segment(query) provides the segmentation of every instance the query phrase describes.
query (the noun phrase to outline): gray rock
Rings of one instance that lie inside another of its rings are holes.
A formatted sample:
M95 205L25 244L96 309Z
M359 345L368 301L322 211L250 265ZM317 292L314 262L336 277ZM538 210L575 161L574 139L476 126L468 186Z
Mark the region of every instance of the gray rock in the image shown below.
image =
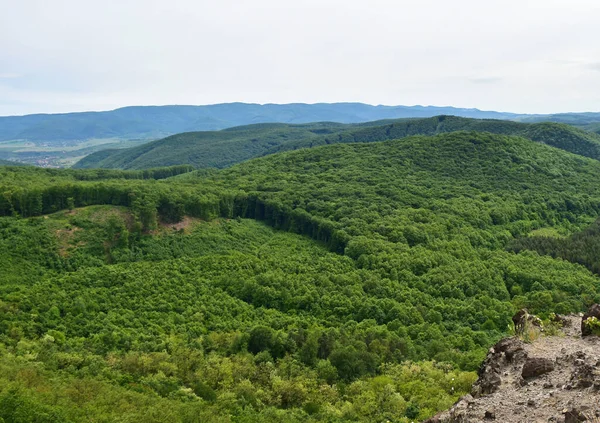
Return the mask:
M526 379L529 378L539 376L550 372L554 370L554 362L546 358L537 358L528 358L525 363L522 370L522 377Z
M595 371L594 367L582 361L577 360L575 364L575 368L571 375L571 381L574 387L581 388L588 388L592 386L596 383L600 383L600 379L596 379Z
M573 408L566 410L562 413L566 416L564 422L567 423L574 423L585 422L587 419L585 415L584 415L582 411L576 408Z

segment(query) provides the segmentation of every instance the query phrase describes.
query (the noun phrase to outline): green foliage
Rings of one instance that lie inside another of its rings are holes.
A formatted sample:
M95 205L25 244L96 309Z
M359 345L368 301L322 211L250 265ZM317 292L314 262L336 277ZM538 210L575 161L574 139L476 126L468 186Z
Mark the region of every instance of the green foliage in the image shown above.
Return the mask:
M542 255L547 255L583 265L596 274L600 274L600 221L596 221L583 230L574 233L568 237L563 237L549 236L545 233L539 234L530 234L533 236L521 237L511 242L508 247L511 251L519 252L525 250L532 250L537 252Z
M600 336L600 320L599 320L595 317L589 317L584 323L591 331L591 333L597 336Z
M600 160L600 137L568 125L548 122L531 124L500 120L463 118L443 115L424 119L401 119L390 121L378 121L352 125L329 123L306 124L302 125L268 124L252 125L211 132L193 132L174 135L154 142L126 149L104 150L85 157L75 167L90 168L144 169L150 167L175 165L185 163L200 168L216 167L221 168L252 158L279 152L339 143L367 143L404 138L417 135L433 135L465 130L507 135L517 135L571 152Z
M46 405L13 388L0 395L0 415L4 422L11 423L61 423L69 421L52 407Z
M54 413L65 421L119 421L271 421L360 422L421 420L448 406L469 389L487 349L504 334L517 307L542 315L580 311L600 298L598 278L581 265L527 251L506 251L512 241L545 227L555 234L573 233L588 225L600 212L600 163L522 138L467 132L368 144L341 144L272 155L216 172L194 172L165 180L76 178L88 171L0 170L0 262L0 397L14 387L30 409Z
M332 123L317 123L301 125L277 124L261 124L232 128L220 131L190 132L173 135L166 138L130 148L99 151L84 158L75 164L75 168L145 169L150 167L171 166L185 163L200 168L213 167L222 168L255 157L261 156L272 147L293 141L316 138L319 133L337 132L352 126Z

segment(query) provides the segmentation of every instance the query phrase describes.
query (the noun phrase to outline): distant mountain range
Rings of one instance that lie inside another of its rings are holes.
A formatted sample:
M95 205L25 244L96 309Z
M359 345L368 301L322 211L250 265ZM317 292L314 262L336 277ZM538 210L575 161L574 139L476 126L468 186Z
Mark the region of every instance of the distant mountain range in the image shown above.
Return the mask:
M139 139L160 138L182 132L218 130L236 126L260 123L288 123L295 124L317 122L357 123L385 119L432 117L438 115L452 115L472 118L517 119L526 119L526 115L450 107L416 106L374 106L360 103L278 104L264 104L228 103L202 106L138 106L121 108L112 111L57 114L37 114L22 116L0 117L0 141L13 140L24 140L32 142L75 141L99 138L118 138ZM529 118L536 119L536 115Z
M361 103L267 104L228 103L202 106L132 106L109 111L0 117L0 159L48 167L69 167L84 157L92 154L91 158L78 163L82 167L103 167L136 168L144 167L150 162L162 163L186 156L183 150L165 152L164 160L151 154L144 154L144 158L134 159L136 151L146 151L148 147L124 153L114 160L114 150L132 147L179 134L195 132L196 135L170 140L175 143L193 141L186 148L190 154L184 161L200 167L211 166L220 167L230 165L246 158L266 154L266 150L293 149L307 142L312 144L314 136L331 134L348 130L344 125L377 126L408 119L424 119L440 115L479 119L492 119L508 122L536 123L545 121L570 124L591 133L600 134L600 113L566 113L551 115L530 115L451 107L417 106L375 106ZM248 134L251 145L242 147L243 151L232 150ZM232 128L236 133L218 134L214 132ZM225 142L227 146L211 146L213 142ZM260 134L256 134L257 124L270 125L259 129ZM228 156L213 155L226 150ZM244 134L246 126L250 127L250 132ZM286 129L272 125L287 125ZM170 148L167 142L164 148Z

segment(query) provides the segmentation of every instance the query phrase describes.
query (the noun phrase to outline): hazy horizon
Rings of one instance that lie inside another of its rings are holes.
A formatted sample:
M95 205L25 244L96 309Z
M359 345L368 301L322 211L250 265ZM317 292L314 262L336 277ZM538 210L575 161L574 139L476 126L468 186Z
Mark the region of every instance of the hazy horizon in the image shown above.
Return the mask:
M364 2L353 0L308 0L292 3L269 0L250 2L231 0L217 2L182 0L128 0L118 3L66 0L53 1L29 0L14 2L0 0L3 10L0 23L0 115L102 111L137 105L203 105L236 102L266 104L358 102L375 105L432 105L506 112L539 114L590 111L600 111L600 31L600 4L592 0L458 1L450 3L428 0L417 3L382 0Z
M567 112L533 113L520 113L509 110L498 110L486 109L475 107L461 107L453 105L430 105L414 104L410 105L404 104L375 104L352 101L306 103L299 102L279 103L259 103L251 102L231 101L233 102L202 104L134 104L121 106L109 109L87 109L69 111L51 112L38 112L18 114L12 114L0 115L0 117L17 117L31 115L43 115L81 113L96 113L109 112L132 107L199 107L220 105L227 104L239 104L258 105L262 106L269 105L277 105L282 106L298 104L307 105L330 104L361 104L376 107L399 107L416 108L420 107L425 108L451 108L467 110L477 110L483 112L494 112L519 115L547 115L569 113L579 114L588 113L600 113L600 110L571 110Z
M301 102L277 103L265 103L245 102L231 101L233 102L202 104L134 104L122 106L110 109L78 110L62 112L37 112L21 114L5 115L0 115L0 117L15 117L40 114L59 114L82 113L96 113L109 112L121 109L133 107L197 107L212 106L226 104L242 104L266 106L267 105L277 105L282 106L299 104L306 105L331 104L361 104L376 107L399 107L416 108L420 107L427 108L452 108L470 110L478 110L484 112L490 112L509 113L520 114L511 111L501 110L491 110L474 107L459 107L452 105L430 105L414 104L410 105L402 104L374 104L352 101L303 103ZM575 111L571 113L595 113L595 111Z

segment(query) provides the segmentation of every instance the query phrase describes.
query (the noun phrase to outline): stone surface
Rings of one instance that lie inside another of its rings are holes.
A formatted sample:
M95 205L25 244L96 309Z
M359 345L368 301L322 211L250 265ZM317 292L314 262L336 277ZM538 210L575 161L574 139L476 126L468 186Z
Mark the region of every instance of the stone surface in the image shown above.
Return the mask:
M581 321L581 315L564 316L568 321L561 330L565 333L558 336L542 336L529 343L524 343L516 338L505 338L492 347L479 370L479 379L473 387L473 396L468 395L462 398L450 409L430 419L427 423L488 423L493 421L502 423L577 422L586 415L588 423L598 420L600 408L600 337L593 336L582 338L579 328ZM554 370L526 379L521 376L526 363L532 359L539 364L538 358L544 363L551 363ZM592 380L594 385L588 386Z
M566 422L564 423L576 423L588 421L584 413L580 410L576 408L572 408L567 410L564 413L565 417L564 421Z
M554 370L554 362L550 359L538 357L534 357L532 358L528 358L525 363L522 370L522 377L525 379L542 375L550 372Z

